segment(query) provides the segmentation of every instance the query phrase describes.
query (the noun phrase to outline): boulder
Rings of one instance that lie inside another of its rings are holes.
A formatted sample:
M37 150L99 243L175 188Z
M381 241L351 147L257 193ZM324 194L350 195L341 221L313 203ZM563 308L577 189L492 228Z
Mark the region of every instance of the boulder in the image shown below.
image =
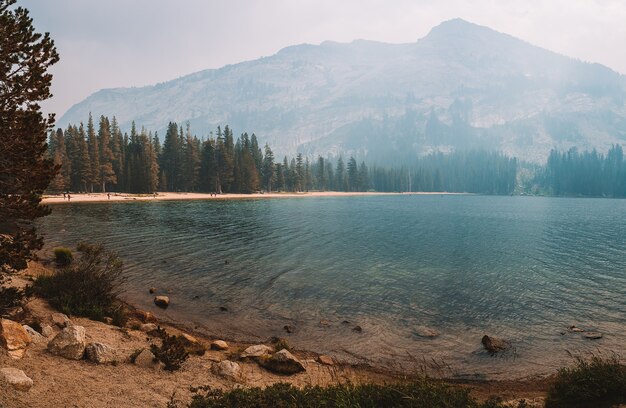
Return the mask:
M603 337L602 333L596 332L586 332L582 335L586 338L591 340L600 339Z
M305 369L301 362L286 349L282 349L271 356L259 359L258 361L261 366L268 370L278 374L289 375L304 371Z
M62 313L53 313L51 316L51 320L53 324L61 328L63 328L67 326L72 324L72 323L68 316Z
M149 289L149 293L152 294L156 293L157 289L156 287L150 287Z
M210 347L211 347L212 350L227 350L229 347L227 343L225 341L221 340L216 340L212 342Z
M247 348L244 351L241 355L241 358L255 358L269 355L273 352L272 348L266 345L260 344L262 345L254 345Z
M353 333L354 332L361 333L363 330L361 326L357 325L352 328Z
M55 333L54 329L49 325L45 324L41 326L41 332L43 336L48 338L53 337Z
M27 376L25 374L23 371L15 368L0 368L0 379L11 386L15 389L21 391L27 391L31 388L33 384L33 380Z
M415 330L416 335L420 337L431 338L433 338L439 336L439 332L433 329L423 326L417 326Z
M576 326L577 325L572 325L568 327L568 331L573 332L584 332L585 330Z
M157 368L159 365L154 355L151 351L147 349L143 349L135 358L134 363L135 365L146 368Z
M143 332L150 333L155 331L159 328L158 327L156 324L152 323L145 323L140 326L140 330Z
M169 305L170 301L168 296L155 296L154 301L155 305L161 308L166 309Z
M329 356L325 355L321 355L319 356L318 357L318 362L325 365L333 366L335 363L333 359Z
M96 343L90 343L86 346L85 350L85 354L88 360L94 362L98 364L102 364L113 363L117 361L116 357L115 350L106 344L100 343L94 342Z
M485 348L491 353L495 353L503 351L508 349L511 345L509 342L503 339L486 335L484 335L481 342Z
M242 375L242 371L240 365L235 362L227 360L223 360L223 361L213 364L213 370L216 374L221 376L235 381L241 379Z
M31 327L27 325L23 325L23 327L30 337L33 343L38 344L46 341L46 338L41 334Z
M0 345L6 349L7 353L11 358L18 359L23 357L29 344L32 342L31 338L22 325L14 321L6 319L0 319Z
M78 360L82 359L85 351L85 328L81 326L76 326L70 325L57 334L48 344L48 351L53 354L61 356L68 359Z
M189 343L192 344L199 344L199 341L193 336L183 332L180 336Z
M150 322L155 322L156 320L152 313L141 310L136 310L135 312L135 316L140 320L145 323Z

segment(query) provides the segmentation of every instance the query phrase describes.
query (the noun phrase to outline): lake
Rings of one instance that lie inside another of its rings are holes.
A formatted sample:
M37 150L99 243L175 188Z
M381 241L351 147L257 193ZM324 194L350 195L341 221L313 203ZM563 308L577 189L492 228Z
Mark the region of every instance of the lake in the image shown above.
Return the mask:
M552 372L558 367L572 362L572 356L613 352L626 355L626 200L525 197L435 195L371 196L80 204L53 205L53 213L40 222L49 249L57 245L73 246L81 240L103 242L123 258L128 281L124 298L142 308L226 339L260 341L272 336L286 337L294 347L330 354L342 360L449 377L476 378L515 378ZM490 356L479 343L485 333L510 339L514 348L500 356ZM147 289L153 285L172 299L169 310L158 312ZM604 333L601 340L587 340L577 333L569 333L566 327L573 325ZM427 338L418 335L424 326L440 333L439 337Z

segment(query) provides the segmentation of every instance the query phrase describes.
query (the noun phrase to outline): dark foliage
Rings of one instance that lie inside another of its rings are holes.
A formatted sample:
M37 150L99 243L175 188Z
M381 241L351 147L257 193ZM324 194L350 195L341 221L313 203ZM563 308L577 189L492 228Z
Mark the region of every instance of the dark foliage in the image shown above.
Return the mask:
M51 97L50 88L52 75L46 72L59 59L53 42L47 33L43 35L35 32L27 10L21 7L13 8L14 0L0 0L0 267L3 271L25 269L34 252L42 247L42 240L37 235L32 221L48 214L48 209L40 204L41 196L58 169L45 155L47 148L46 139L47 131L54 123L54 115L44 118L38 103Z
M310 386L300 389L288 384L281 383L273 385L263 389L259 388L237 389L225 392L217 389L203 389L197 394L193 398L190 408L246 408L250 407L261 408L269 407L283 408L292 407L296 408L347 407L359 407L364 408L371 407L452 408L495 408L503 406L492 400L480 404L470 396L468 390L449 386L425 380L419 380L410 383L387 385L376 385L372 384L358 385L337 385L326 387Z
M156 359L164 364L164 369L170 371L175 371L181 368L182 364L186 361L189 356L186 346L187 344L184 339L176 336L168 335L164 329L159 328L156 333L162 340L161 346L151 345L151 352L155 355Z
M25 296L24 291L17 288L11 287L0 287L0 316L6 313L13 308L19 306L22 302Z
M73 263L50 276L41 276L34 282L33 289L34 293L48 299L52 306L67 314L87 317L97 320L101 320L106 316L116 315L121 310L117 297L124 280L122 275L123 265L116 253L106 251L102 244L90 244L80 243L77 248L80 256Z
M69 265L72 261L73 259L73 255L71 249L63 247L58 247L60 248L55 248L54 251L55 261L58 266L65 266Z
M603 359L598 357L594 357L590 360L577 359L576 364L572 367L559 370L556 380L550 389L546 401L546 408L584 408L591 407L598 408L611 407L626 403L626 367L616 358Z

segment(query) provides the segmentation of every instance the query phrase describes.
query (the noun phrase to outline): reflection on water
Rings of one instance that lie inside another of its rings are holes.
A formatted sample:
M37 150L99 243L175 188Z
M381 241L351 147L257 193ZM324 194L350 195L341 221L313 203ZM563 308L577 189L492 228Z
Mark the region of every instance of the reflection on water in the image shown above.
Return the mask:
M404 196L330 197L298 199L117 203L54 205L52 214L41 223L49 246L58 244L73 245L81 240L102 241L122 255L129 278L127 299L147 309L154 308L146 289L153 285L168 293L173 303L164 316L191 322L213 333L226 337L251 340L277 335L287 337L297 347L333 354L350 361L363 361L408 370L419 369L426 365L446 375L522 376L531 373L545 373L571 361L570 353L611 350L624 355L626 343L626 200L461 196ZM481 350L480 339L485 333L507 337L516 347L504 357L492 357ZM574 334L560 334L572 323L604 332L604 339L592 342ZM415 331L424 325L442 333L435 339L420 338ZM296 329L289 335L282 330L286 323ZM353 325L361 325L363 333L352 332Z

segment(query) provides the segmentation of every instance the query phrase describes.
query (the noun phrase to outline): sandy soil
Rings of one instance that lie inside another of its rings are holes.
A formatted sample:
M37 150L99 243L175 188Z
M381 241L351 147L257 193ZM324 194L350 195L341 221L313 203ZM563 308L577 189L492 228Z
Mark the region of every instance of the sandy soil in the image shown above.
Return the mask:
M87 334L87 342L103 342L117 350L121 361L116 365L98 365L84 360L78 361L69 360L50 354L46 349L46 342L30 345L25 357L20 360L13 360L0 351L0 367L13 367L23 370L35 383L29 392L20 392L7 387L0 388L0 408L37 407L165 407L169 401L176 401L181 408L191 399L190 386L208 386L223 389L230 389L236 386L265 386L279 382L287 382L297 386L371 382L378 383L387 383L404 379L401 374L380 371L364 366L335 365L329 366L318 363L316 353L300 350L293 351L306 367L306 372L290 376L275 375L263 369L253 362L238 361L242 366L243 379L237 383L214 374L211 369L214 363L231 358L250 344L229 342L229 351L208 351L202 356L193 355L186 361L181 369L173 373L162 370L138 367L130 362L130 355L138 349L147 348L151 344L158 344L159 340L133 328L138 326L140 320L132 319L124 329L83 318L71 317L74 324L84 326ZM482 399L497 394L507 400L523 398L538 403L529 406L541 406L547 385L545 380L493 382L467 382L455 384L471 388L473 394ZM45 300L36 298L29 301L24 308L29 318L42 323L50 323L53 310ZM31 263L29 269L19 277L13 279L12 285L25 287L34 276L52 273L39 263ZM200 342L207 345L220 336L204 337L185 329L186 332L196 336ZM170 334L180 334L180 326L162 324Z
M109 193L111 194L99 193L70 194L70 203L99 202L142 201L175 200L213 200L236 199L252 199L285 198L323 197L344 196L366 196L389 195L460 195L466 193L426 192L399 193L357 192L313 192L291 193L267 193L245 194L228 194L214 195L203 193L182 193L160 192L155 195L143 194ZM42 202L45 204L68 203L68 200L62 195L44 195Z

